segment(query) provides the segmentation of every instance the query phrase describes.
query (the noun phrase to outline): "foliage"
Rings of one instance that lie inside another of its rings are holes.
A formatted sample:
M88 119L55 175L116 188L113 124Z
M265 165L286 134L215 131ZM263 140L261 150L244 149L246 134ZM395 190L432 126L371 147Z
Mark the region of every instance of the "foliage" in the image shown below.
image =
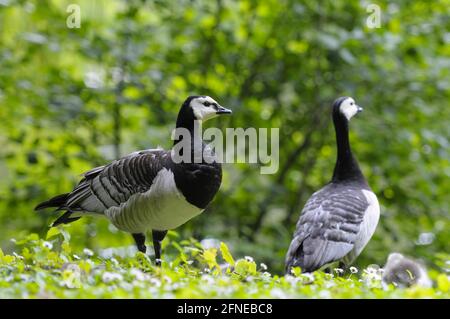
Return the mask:
M413 287L399 290L392 285L381 285L379 273L368 268L359 273L351 273L340 276L318 272L311 274L300 274L299 268L291 275L281 277L270 273L264 264L257 264L250 256L237 260L234 266L224 261L233 259L225 244L221 243L219 252L216 248L202 249L199 243L193 241L178 245L181 250L177 257L169 262L164 262L162 268L155 267L146 255L139 252L134 256L115 256L105 259L87 249L81 254L76 254L60 233L47 241L39 238L36 234L31 234L27 239L15 242L17 249L21 249L21 254L5 255L0 249L0 294L0 298L431 298L449 298L449 277L443 274L433 273L437 280L436 288Z
M257 165L225 165L222 189L208 210L179 229L183 238L222 238L237 254L254 256L279 273L302 205L311 194L330 179L335 157L334 142L329 105L339 95L352 95L366 110L352 124L352 144L366 177L380 200L382 215L376 234L358 261L358 267L372 263L383 264L390 251L397 251L423 259L432 267L437 267L435 254L448 252L449 233L450 146L449 68L448 1L378 1L382 14L382 28L370 29L366 26L368 1L311 1L276 0L210 1L8 0L0 2L0 244L4 252L13 253L10 238L21 238L34 232L44 236L54 215L33 213L33 206L50 196L70 191L83 171L135 150L170 145L170 134L180 104L189 94L208 94L235 111L231 118L211 124L221 127L280 127L280 170L276 175L261 176ZM88 248L95 250L132 244L130 236L110 227L106 221L87 218L70 226L71 244L76 249ZM81 7L81 29L66 28L67 6L74 3ZM55 280L62 271L36 271L31 277L46 275ZM275 280L267 279L273 287L289 286L285 279ZM23 267L31 262L15 258L11 267ZM130 259L118 263L128 272ZM254 271L236 261L235 267L247 271ZM215 253L211 252L207 259L213 263ZM58 254L54 264L62 265ZM192 277L199 283L202 275Z

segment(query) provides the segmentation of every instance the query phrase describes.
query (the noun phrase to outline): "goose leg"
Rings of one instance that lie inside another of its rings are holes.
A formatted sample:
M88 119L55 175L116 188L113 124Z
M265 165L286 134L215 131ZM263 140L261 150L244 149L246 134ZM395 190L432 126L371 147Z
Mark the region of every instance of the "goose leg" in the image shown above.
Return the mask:
M167 233L167 230L163 231L156 230L152 230L153 246L154 246L155 256L155 262L157 266L160 266L161 264L161 243Z
M340 263L339 261L339 268L340 268L345 272L343 273L347 272L348 268L346 264L345 263L341 261Z
M134 239L138 250L143 253L145 254L146 252L145 239L145 235L141 233L134 233L132 235Z

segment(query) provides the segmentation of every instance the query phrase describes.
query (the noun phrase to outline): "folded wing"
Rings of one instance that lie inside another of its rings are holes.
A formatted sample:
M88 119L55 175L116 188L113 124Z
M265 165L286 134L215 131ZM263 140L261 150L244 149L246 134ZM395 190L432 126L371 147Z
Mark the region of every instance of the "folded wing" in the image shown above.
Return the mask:
M57 210L68 210L53 224L67 223L76 220L86 212L102 214L108 209L115 206L119 206L123 203L127 202L132 195L139 193L143 193L150 189L154 179L160 170L169 165L170 154L166 151L158 149L152 149L135 152L104 166L97 167L83 174L83 178L74 189L71 193L59 195L38 205L35 209L40 209L48 207L57 207Z
M362 191L356 188L350 187L346 188L338 187L331 183L312 195L306 204L303 210L300 218L297 224L295 233L286 257L286 268L288 272L291 267L297 266L301 267L303 271L308 272L314 271L327 264L342 258L350 252L353 248L364 217L364 213L369 205Z

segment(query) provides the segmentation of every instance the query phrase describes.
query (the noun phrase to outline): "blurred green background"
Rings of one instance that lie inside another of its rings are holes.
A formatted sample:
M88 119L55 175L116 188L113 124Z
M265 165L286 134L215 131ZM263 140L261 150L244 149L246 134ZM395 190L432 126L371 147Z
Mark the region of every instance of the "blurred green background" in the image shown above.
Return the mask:
M449 104L450 36L449 1L372 1L381 7L381 27L372 29L366 26L368 1L232 1L228 0L200 1L94 1L90 0L40 1L0 0L0 246L5 251L11 250L11 238L20 238L34 231L44 236L55 214L33 212L34 205L51 196L71 190L83 171L138 149L171 146L170 134L180 105L189 94L209 94L234 112L233 116L210 121L205 126L280 128L280 169L276 175L261 175L258 165L226 164L220 193L206 212L177 229L182 238L217 238L226 242L235 256L250 255L277 271L282 271L285 254L302 207L312 193L330 180L335 160L335 140L330 113L332 100L341 95L351 95L366 110L351 123L352 146L361 166L381 205L381 220L373 239L357 261L358 265L383 264L389 252L397 251L426 260L431 265L438 263L442 255L449 252L450 110ZM113 229L106 220L87 218L65 227L72 236L71 245L97 250L132 245L131 236ZM74 3L81 7L81 28L70 29L66 25L68 5Z

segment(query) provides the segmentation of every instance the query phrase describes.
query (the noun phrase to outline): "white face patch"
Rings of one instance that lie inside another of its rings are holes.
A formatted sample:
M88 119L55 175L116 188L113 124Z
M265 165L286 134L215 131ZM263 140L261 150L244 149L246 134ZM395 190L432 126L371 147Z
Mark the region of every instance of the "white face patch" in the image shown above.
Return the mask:
M193 99L190 103L190 107L192 108L195 118L198 120L206 121L217 116L217 109L214 105L219 105L215 100L208 96L204 96L206 97L200 97Z
M358 113L359 109L358 104L357 106L353 98L349 97L342 102L340 106L340 112L349 120L356 114Z

